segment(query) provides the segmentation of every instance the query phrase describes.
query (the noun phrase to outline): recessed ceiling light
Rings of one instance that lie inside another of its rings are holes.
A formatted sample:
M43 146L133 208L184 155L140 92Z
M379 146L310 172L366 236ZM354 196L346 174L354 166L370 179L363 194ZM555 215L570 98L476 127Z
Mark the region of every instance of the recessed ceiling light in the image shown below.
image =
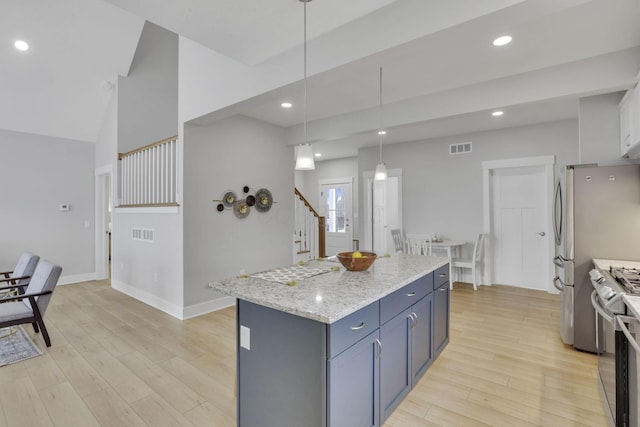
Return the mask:
M493 45L496 46L503 46L508 44L512 41L512 37L507 35L496 38L493 42Z
M492 112L492 116L496 117L501 116L505 113L504 112L499 110L497 111Z
M281 105L281 107L286 108L291 108L293 104L290 102L282 102Z
M378 135L385 135L387 134L386 130L382 129L383 130L379 130L378 133L377 131Z
M22 40L18 40L14 42L14 44L15 48L21 51L26 51L30 48L29 47L28 43Z
M321 157L322 155L322 154L317 152L313 155L316 157Z

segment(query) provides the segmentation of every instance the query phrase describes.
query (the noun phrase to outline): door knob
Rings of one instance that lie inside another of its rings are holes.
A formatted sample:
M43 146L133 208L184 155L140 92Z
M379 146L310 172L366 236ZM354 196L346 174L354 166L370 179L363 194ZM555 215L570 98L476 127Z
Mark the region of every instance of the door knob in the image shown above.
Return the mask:
M535 233L543 237L547 234L544 232L538 232L540 233Z

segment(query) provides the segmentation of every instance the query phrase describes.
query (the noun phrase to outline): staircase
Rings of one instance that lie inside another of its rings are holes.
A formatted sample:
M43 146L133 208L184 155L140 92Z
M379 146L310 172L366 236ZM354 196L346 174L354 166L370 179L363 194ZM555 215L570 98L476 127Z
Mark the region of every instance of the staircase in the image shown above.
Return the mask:
M293 257L294 263L325 257L325 217L320 216L298 189L294 187L295 201L295 228L293 238Z

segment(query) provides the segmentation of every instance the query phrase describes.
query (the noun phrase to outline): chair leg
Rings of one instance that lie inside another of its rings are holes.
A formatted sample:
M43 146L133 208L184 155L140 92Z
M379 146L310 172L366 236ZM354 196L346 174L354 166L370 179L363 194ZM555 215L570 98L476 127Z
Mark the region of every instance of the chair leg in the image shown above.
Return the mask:
M50 338L47 331L43 321L41 319L40 327L42 331L42 335L44 340L47 347L51 347L51 343Z
M474 291L477 291L477 283L476 272L476 268L475 263L473 263L472 268L472 275L473 287Z
M39 333L39 330L37 322L34 322L32 323L35 333Z

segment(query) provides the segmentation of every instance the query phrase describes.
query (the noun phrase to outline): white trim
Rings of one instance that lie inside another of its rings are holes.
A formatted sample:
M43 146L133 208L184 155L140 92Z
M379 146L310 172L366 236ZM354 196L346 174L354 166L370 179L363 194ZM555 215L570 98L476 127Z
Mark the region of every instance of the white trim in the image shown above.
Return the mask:
M166 313L178 319L182 320L183 308L173 303L160 298L159 297L148 292L116 280L112 279L111 284L112 288L142 302Z
M95 168L94 171L94 176L109 174L112 174L113 170L113 166L110 164L108 164L103 166Z
M104 204L105 196L105 179L109 179L109 190L111 193L111 200L113 200L113 168L111 163L94 169L94 253L95 279L99 280L109 278L108 245L108 238L106 232L103 228L105 221L105 213L108 207Z
M353 184L355 178L351 177L343 177L341 178L335 178L319 179L318 182L319 185L327 185L345 183L349 183Z
M542 156L521 158L487 161L483 161L482 164L483 171L490 169L512 168L534 166L546 166L555 164L555 156L551 155L549 156Z
M96 273L84 273L86 274L69 275L61 276L58 281L57 285L65 285L77 283L81 282L94 281L96 280Z
M217 299L201 303L196 304L189 306L183 308L182 319L184 320L192 318L201 315L216 311L232 306L236 305L236 300L234 297L226 296Z
M179 206L153 207L120 207L116 206L114 209L114 213L121 214L175 214L179 213Z
M493 254L491 244L492 229L491 224L491 204L490 195L491 175L493 170L507 168L532 167L544 167L546 179L547 193L546 204L548 208L546 222L547 226L546 235L553 236L551 206L553 206L554 188L554 175L555 155L543 156L487 161L482 161L483 177L483 214L484 232L489 238L485 244L485 255L482 282L492 284L494 276L491 267L492 266L491 257ZM556 293L553 284L553 271L549 262L546 265L548 280L548 286L547 291L550 293ZM555 251L553 237L548 237L547 252L552 257Z

